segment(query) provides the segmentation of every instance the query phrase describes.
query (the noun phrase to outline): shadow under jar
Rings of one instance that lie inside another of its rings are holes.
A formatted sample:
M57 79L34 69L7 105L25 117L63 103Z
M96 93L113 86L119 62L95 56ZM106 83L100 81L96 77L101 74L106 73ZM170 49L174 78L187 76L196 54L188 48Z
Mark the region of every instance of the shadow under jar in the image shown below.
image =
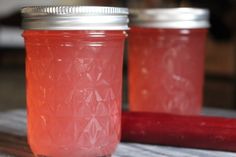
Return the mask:
M120 140L121 97L122 75L123 51L126 34L128 19L128 10L124 8L104 7L57 6L49 7L27 7L22 9L23 19L23 24L26 49L26 63L27 97L28 141L33 153L37 156L60 157L100 157L111 156Z
M131 13L131 30L129 31L128 46L128 55L129 99L129 107L131 111L163 112L177 114L199 114L201 109L202 104L204 69L204 59L207 30L209 26L208 19L208 11L203 9L185 8L174 8L170 9L154 9L132 10Z

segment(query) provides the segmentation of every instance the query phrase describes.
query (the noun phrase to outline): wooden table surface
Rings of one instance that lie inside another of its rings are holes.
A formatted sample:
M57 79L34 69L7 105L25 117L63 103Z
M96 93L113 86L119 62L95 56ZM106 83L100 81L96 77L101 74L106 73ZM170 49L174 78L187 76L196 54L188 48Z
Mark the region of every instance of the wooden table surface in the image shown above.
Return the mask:
M18 109L20 110L16 110L4 112L0 112L0 157L31 157L33 156L28 146L26 136L26 111L22 109ZM113 157L236 157L236 153L229 152L215 151L208 150L192 149L163 146L153 145L148 145L133 143L120 143ZM222 115L226 117L236 117L236 112L219 110L213 109L205 109L204 112L209 115Z

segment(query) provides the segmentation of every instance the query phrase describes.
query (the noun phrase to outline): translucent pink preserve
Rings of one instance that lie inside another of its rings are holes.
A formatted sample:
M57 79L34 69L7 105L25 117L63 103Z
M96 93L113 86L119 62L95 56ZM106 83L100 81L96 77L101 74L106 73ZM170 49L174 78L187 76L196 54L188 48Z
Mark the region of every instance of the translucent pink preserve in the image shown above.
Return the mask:
M179 114L199 114L202 104L202 96L204 72L204 62L205 46L207 29L163 29L151 28L133 27L129 33L129 55L128 59L129 63L129 104L130 110L135 111L163 112Z
M36 31L28 30L24 32L27 53L26 56L27 97L28 129L28 140L33 152L35 155L55 157L83 157L110 156L114 151L120 139L121 94L123 47L125 36L124 31Z

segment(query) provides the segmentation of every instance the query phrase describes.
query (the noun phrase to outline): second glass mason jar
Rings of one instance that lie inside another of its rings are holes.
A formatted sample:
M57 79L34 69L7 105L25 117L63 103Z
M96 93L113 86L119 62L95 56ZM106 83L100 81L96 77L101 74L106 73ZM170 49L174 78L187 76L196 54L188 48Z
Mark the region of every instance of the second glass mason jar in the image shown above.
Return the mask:
M23 19L23 24L26 49L26 68L27 90L27 99L28 141L33 152L37 156L60 157L92 157L111 156L120 140L121 112L121 97L122 75L123 51L126 34L128 19L128 9L123 8L105 7L54 6L46 7L27 7L22 9Z
M209 26L208 19L209 14L208 10L189 8L172 8L170 9L154 9L132 10L131 13L131 29L129 33L128 64L129 70L129 107L131 111L164 112L178 114L199 114L202 105L202 101L204 70L204 59L207 30Z

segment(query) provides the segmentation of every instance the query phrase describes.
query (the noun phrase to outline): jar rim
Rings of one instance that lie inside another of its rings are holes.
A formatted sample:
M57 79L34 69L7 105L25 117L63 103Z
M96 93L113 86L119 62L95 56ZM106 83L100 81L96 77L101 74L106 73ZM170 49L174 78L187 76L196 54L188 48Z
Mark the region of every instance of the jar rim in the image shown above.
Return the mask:
M159 8L157 9L130 9L130 15L131 25L135 25L144 27L169 28L206 28L210 27L209 20L209 11L208 9L196 8Z
M23 16L22 25L23 29L40 30L128 30L128 23L129 22L128 18L129 10L126 8L115 7L95 6L31 6L29 7L23 7L21 10L22 18Z

